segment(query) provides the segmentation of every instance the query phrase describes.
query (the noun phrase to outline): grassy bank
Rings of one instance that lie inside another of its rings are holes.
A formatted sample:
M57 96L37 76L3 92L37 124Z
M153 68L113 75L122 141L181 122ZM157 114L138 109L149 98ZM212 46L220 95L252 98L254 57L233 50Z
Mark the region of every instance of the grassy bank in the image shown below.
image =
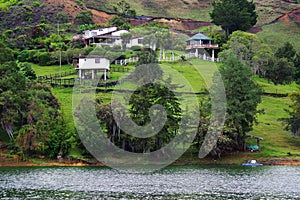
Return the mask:
M258 117L258 123L253 128L252 134L263 138L261 145L261 153L235 153L222 158L221 160L212 160L210 157L200 161L197 157L198 150L194 149L186 153L182 158L178 160L178 163L197 164L239 164L245 160L253 158L261 161L280 158L293 159L300 159L300 138L293 137L289 132L284 130L284 126L279 119L281 118L288 117L287 113L284 111L292 101L287 97L280 98L269 96L263 96L259 109L264 109L264 114L260 114ZM212 76L211 68L216 64L199 60L191 60L193 61L174 63L165 63L161 64L162 67L167 66L179 72L184 78L188 80L195 92L202 91L206 86L206 82L205 84L203 76ZM72 88L53 88L53 92L61 104L63 112L67 125L69 131L74 131L74 124L72 114ZM283 94L289 94L296 91L296 83L284 86L279 85L275 86L267 81L267 80L255 77L255 79L259 85L261 85L265 92ZM111 97L111 93L100 93L98 94L104 103L108 103ZM123 75L121 71L116 73L112 73L112 78L117 79ZM202 75L197 69L201 68Z

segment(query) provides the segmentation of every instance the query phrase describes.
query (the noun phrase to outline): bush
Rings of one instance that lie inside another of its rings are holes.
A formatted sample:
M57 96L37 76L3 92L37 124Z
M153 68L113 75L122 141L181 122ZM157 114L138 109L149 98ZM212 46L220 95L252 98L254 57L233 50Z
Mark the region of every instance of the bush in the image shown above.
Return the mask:
M44 66L50 65L52 64L51 61L51 53L47 52L38 52L36 56L37 56L38 62L39 65Z
M40 5L40 3L36 1L34 1L33 4L35 7L39 7Z
M17 58L20 62L27 62L38 63L37 53L38 55L39 51L35 50L24 50L20 52Z
M116 52L122 52L122 47L120 45L116 45L112 47L111 46L111 51Z
M28 58L29 56L29 51L28 50L24 50L20 52L17 58L20 62L30 62Z
M134 51L140 51L141 50L141 46L135 45L130 48L130 49Z
M51 56L50 58L51 62L49 63L57 65L60 63L60 51L56 51L52 53L51 52ZM62 51L61 54L61 63L64 64L68 64L70 60L68 59L68 55L66 51Z

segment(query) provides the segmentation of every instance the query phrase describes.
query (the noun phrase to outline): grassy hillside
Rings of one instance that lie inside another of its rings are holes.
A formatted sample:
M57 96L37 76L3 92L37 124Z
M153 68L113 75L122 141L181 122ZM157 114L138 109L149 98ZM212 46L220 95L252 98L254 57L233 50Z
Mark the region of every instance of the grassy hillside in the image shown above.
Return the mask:
M51 23L57 23L56 16L59 13L64 13L69 17L69 21L73 22L74 18L83 10L91 9L95 15L97 14L96 10L100 10L109 12L113 12L113 6L121 0L104 0L100 1L96 0L39 0L35 1L23 0L0 0L0 29L12 29L17 26L26 26L40 23L41 19L43 18ZM157 17L189 18L191 19L205 21L210 21L209 13L212 9L211 4L212 0L174 0L170 1L162 0L127 0L133 8L137 11L137 15L143 15ZM282 15L300 7L300 5L295 3L277 0L273 1L269 0L262 1L254 0L256 6L256 10L259 16L257 25L261 25L269 23ZM108 19L103 16L103 20L99 20L103 23ZM98 13L100 16L104 14Z
M205 21L210 21L209 12L211 9L211 3L214 0L174 0L170 1L162 0L127 0L137 12L138 15L142 15L160 17L188 18ZM298 4L284 1L276 0L268 0L262 1L258 0L254 0L256 6L256 10L259 16L258 19L258 25L266 24L272 21L278 17L292 10L297 7L300 7ZM112 6L116 4L120 0L105 0L100 2L93 0L84 0L83 2L90 8L95 8L101 10L112 11Z
M276 50L279 47L283 46L285 42L289 41L295 48L299 53L300 51L300 39L299 41L300 35L300 26L295 22L290 22L286 23L282 21L280 21L275 23L268 25L262 27L262 31L256 34L263 40L263 41L270 45L271 48Z
M262 102L259 106L260 109L264 109L264 114L258 115L258 124L254 126L254 130L250 134L261 137L264 139L261 143L262 151L256 154L237 154L233 157L228 157L230 160L238 163L246 159L255 157L256 158L283 157L286 157L289 151L293 156L300 157L300 138L294 138L289 132L284 130L284 125L278 120L281 118L288 117L287 113L283 110L288 108L288 106L291 102L288 97L278 98L263 95ZM202 90L206 86L201 76L209 74L210 69L214 63L198 60L192 60L191 62L177 63L173 64L167 63L161 64L162 67L166 66L171 67L184 76L192 86L195 92ZM62 107L63 112L69 131L74 131L74 124L72 114L72 88L53 88L53 92L60 102ZM276 86L267 82L266 80L256 77L255 79L263 88L266 92L282 94L291 93L296 90L296 84L294 84L283 86L280 85ZM110 100L111 93L98 93L99 97L107 104ZM200 67L204 70L208 72L200 76L194 66ZM111 74L117 78L123 74L119 72L115 74ZM188 156L186 159L191 159ZM38 74L41 73L37 71Z

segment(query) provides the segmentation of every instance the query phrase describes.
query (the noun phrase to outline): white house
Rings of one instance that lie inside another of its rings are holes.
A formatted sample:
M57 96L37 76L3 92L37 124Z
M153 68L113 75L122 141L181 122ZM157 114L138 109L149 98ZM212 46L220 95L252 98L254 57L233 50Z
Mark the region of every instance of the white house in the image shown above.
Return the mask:
M94 30L89 30L84 32L84 38L86 42L87 45L97 45L101 46L101 45L113 47L114 46L121 46L122 42L121 35L125 33L130 33L129 31L125 30L119 30L118 31L116 27L108 27L110 28L106 28ZM143 46L143 38L141 37L135 37L133 36L130 41L127 42L126 47L129 48L133 46Z
M110 60L106 57L98 55L87 55L85 56L79 56L76 64L79 78L84 79L90 79L94 80L94 79L103 77L104 80L106 80L106 76L107 77L110 70Z
M219 48L218 44L213 44L213 40L210 38L200 33L198 33L187 40L187 44L186 49L188 53L192 53L193 54L197 57L202 57L205 61L209 55L206 54L208 53L204 50L207 49L211 49L212 53L211 59L210 60L214 62L215 60L215 49L217 49Z

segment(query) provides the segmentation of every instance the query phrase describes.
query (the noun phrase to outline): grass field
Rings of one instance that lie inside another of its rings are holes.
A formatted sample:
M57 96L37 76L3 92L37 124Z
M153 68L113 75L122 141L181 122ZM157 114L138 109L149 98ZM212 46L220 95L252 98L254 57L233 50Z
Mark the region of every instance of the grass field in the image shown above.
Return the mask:
M52 74L57 74L61 72L65 72L74 71L74 67L71 65L62 65L60 69L60 66L40 66L35 64L31 64L32 68L35 72L37 75L38 76L44 76Z
M281 47L285 44L283 43L289 42L293 45L297 52L300 52L300 39L299 41L300 35L300 27L294 22L287 23L287 24L283 22L278 22L273 24L267 25L262 27L262 31L258 33L257 34L259 38L260 38L269 45L272 49L276 50L277 48Z
M288 108L288 106L291 102L288 97L278 98L267 96L262 96L262 102L259 106L259 109L264 109L264 114L258 115L258 124L253 127L251 134L264 138L261 144L262 152L255 154L243 154L237 153L235 156L226 158L234 162L234 161L239 162L243 160L245 156L257 158L280 157L286 157L288 152L295 156L300 156L300 138L294 138L289 132L284 130L284 126L279 119L281 118L288 117L288 114L283 110ZM211 77L212 73L211 68L216 65L213 63L200 60L191 60L187 62L171 63L166 63L160 64L163 68L167 66L179 72L184 78L188 80L195 92L203 90L206 86L204 79L205 76ZM73 88L53 88L53 92L61 104L63 112L67 125L69 131L74 131L74 124L72 114L72 98ZM281 85L275 86L264 79L255 77L256 82L263 87L264 91L272 93L285 94L289 94L297 90L297 86L295 83L283 86ZM104 103L109 103L111 98L111 92L105 93L101 93L97 94ZM111 76L116 80L125 74L120 72L112 72ZM201 68L201 74L197 69ZM186 157L187 160L192 158Z

